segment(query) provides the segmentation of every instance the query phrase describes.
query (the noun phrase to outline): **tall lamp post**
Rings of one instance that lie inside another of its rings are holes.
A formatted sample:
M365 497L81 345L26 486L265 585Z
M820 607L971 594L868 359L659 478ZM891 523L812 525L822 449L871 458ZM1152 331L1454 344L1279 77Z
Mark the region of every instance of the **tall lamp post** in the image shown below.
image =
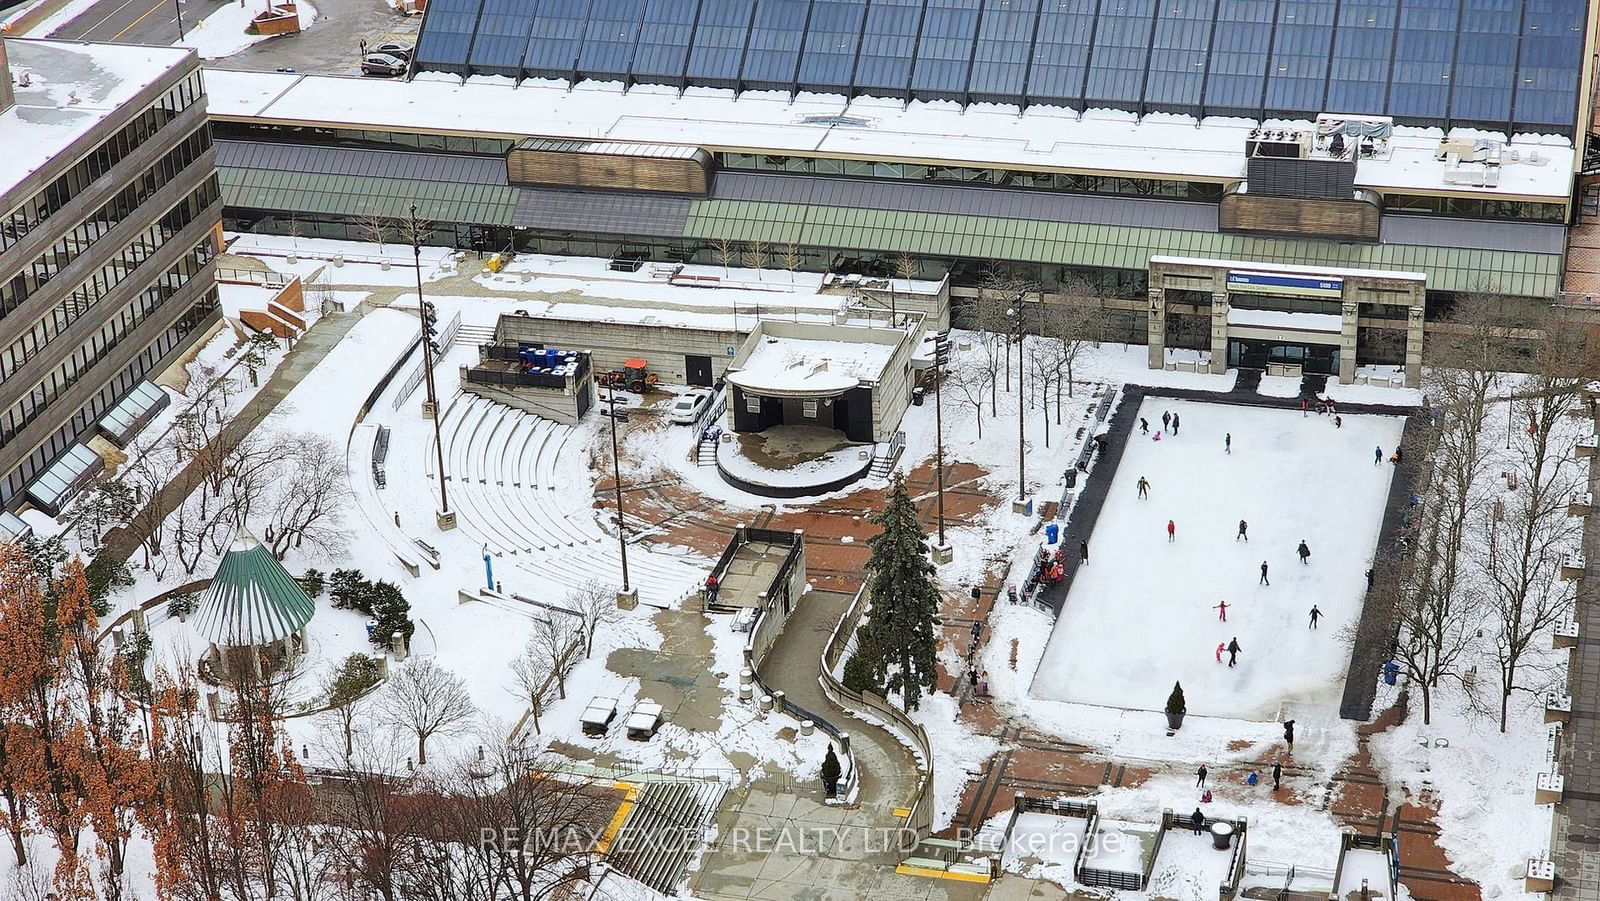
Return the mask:
M1025 479L1025 419L1023 407L1023 352L1024 330L1023 318L1026 294L1018 294L1015 313L1017 321L1017 381L1019 406L1018 413L1018 447L1019 461L1018 494L1017 500L1019 504L1026 500Z
M434 440L438 470L441 502L437 517L438 527L446 529L455 527L455 519L448 502L445 467L433 369L434 307L423 299L420 258L421 250L421 234L416 205L412 204L410 208L409 230L414 256L415 272L422 333L421 337L427 398L425 410L434 423Z
M944 562L943 555L947 553L948 547L946 539L944 498L945 480L942 439L942 389L941 391L943 357L947 350L947 338L943 335L935 335L934 379L936 425L936 466L938 545L936 556Z
M180 0L173 0L175 13L175 20L178 32L178 41L181 42L184 37L184 32Z
M621 593L628 594L630 588L624 520L618 441L616 423L616 386L607 387L613 466L613 476L622 582Z

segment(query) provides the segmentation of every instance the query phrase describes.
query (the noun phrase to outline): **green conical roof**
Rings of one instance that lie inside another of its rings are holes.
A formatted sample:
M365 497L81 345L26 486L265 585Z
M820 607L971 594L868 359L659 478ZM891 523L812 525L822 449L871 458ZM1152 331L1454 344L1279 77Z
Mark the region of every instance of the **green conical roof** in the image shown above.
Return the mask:
M200 634L219 647L238 647L266 645L298 632L311 620L316 610L313 601L272 554L247 532L241 531L220 564L198 606L195 625Z

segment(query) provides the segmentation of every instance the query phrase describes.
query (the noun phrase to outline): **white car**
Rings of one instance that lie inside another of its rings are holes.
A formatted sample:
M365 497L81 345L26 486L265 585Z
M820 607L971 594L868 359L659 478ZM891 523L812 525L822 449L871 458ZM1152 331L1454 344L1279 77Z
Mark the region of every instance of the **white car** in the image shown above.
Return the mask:
M709 404L711 399L710 392L698 390L687 392L680 395L669 410L669 418L673 423L682 424L693 424Z

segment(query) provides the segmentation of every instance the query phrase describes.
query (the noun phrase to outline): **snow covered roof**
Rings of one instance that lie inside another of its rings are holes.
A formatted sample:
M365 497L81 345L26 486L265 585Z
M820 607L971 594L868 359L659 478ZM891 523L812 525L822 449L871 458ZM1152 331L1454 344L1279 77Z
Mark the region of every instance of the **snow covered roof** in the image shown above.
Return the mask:
M198 606L194 627L202 636L220 647L242 647L267 645L299 632L314 616L316 605L282 566L273 554L247 532L241 532L222 560Z
M836 396L864 382L877 383L898 344L861 340L824 340L771 335L759 330L751 339L755 342L747 357L729 370L727 381L752 392L772 396L803 397L827 397ZM904 333L882 328L883 333L900 338Z
M792 98L787 93L635 85L625 91L618 83L528 81L425 73L410 81L280 73L233 72L206 70L209 110L220 117L359 128L677 145L727 151L1107 173L1129 176L1227 181L1245 177L1245 139L1256 126L1309 128L1312 124L1156 113L1140 116L1116 110L1092 109L1082 113L1050 106L971 105L804 93ZM1360 160L1355 185L1371 189L1565 200L1570 190L1574 158L1571 142L1560 136L1516 135L1517 159L1505 152L1498 188L1467 187L1446 182L1447 160L1434 159L1443 131L1436 128L1396 127L1388 158ZM1453 139L1505 138L1470 129L1454 129Z
M193 51L183 48L8 38L5 42L12 78L19 81L26 74L29 84L15 87L16 106L0 113L0 146L5 147L6 161L0 168L0 196L16 187L22 180L49 163L98 123L112 115L166 73L191 61Z

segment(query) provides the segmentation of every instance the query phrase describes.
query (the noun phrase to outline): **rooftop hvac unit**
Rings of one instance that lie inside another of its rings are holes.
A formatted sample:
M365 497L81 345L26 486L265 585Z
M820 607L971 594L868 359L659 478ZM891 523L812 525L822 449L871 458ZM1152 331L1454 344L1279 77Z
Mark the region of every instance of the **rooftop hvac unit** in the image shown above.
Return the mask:
M1256 129L1251 131L1247 138L1245 152L1247 157L1266 157L1300 159L1309 158L1311 141L1309 133L1275 130Z

